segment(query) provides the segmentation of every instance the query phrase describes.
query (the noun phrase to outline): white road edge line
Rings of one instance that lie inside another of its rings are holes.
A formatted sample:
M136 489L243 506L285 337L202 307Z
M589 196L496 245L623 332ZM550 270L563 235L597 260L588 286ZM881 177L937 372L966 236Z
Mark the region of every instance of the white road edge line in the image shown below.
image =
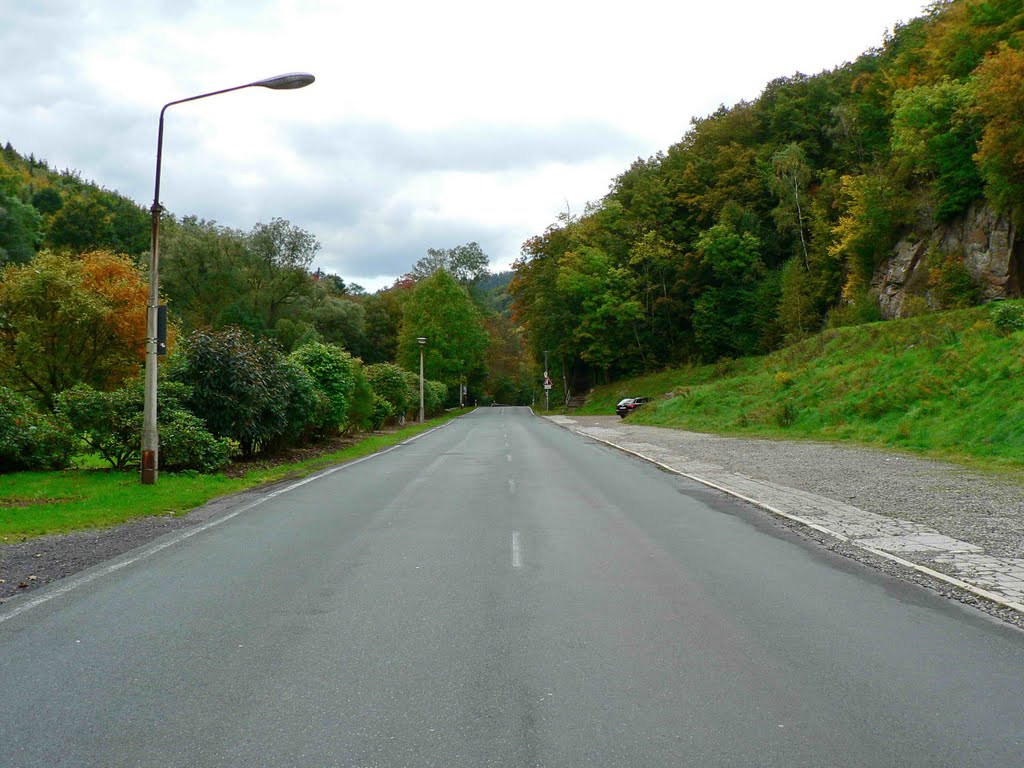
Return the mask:
M871 547L862 545L842 534L814 523L806 519L780 510L770 505L747 496L712 481L678 470L655 459L612 442L595 437L567 426L565 428L581 436L606 445L622 452L630 454L674 474L685 477L752 504L771 513L806 526L866 551L957 587L1002 606L1024 613L1024 606L983 588L897 556Z
M388 453L421 437L448 426L450 421L419 434L403 442L366 456L324 470L265 495L233 511L192 528L185 529L178 533L125 559L116 561L82 576L68 578L65 584L63 579L60 585L40 596L32 598L8 611L0 614L0 624L45 603L146 558L204 531L222 524L247 511L263 503L314 481L328 476L334 473Z
M522 556L520 542L520 535L518 531L512 531L511 540L511 557L512 567L517 569L522 567Z

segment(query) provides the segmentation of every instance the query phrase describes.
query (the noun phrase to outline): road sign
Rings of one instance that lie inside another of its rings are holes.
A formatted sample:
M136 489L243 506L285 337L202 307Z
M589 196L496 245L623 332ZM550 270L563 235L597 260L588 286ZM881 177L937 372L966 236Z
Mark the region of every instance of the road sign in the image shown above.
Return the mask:
M545 377L544 384L544 389L547 390L551 390L553 386L551 379L549 377Z

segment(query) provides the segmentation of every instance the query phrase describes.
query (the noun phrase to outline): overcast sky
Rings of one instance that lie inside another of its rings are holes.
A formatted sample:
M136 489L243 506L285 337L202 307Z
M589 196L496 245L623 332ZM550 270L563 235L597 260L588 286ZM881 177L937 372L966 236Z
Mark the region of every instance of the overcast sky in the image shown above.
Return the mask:
M397 2L238 1L0 0L0 140L150 206L152 199L157 121L163 103L289 71L309 71L318 79L306 89L280 92L254 88L172 108L167 112L161 199L177 215L193 214L241 229L280 216L313 233L323 245L317 265L372 290L389 284L431 248L479 241L496 270L508 268L525 239L542 231L567 209L575 213L607 192L610 181L637 157L647 157L681 139L692 118L757 95L773 77L833 68L880 44L887 29L922 13L922 0L795 0L629 1Z

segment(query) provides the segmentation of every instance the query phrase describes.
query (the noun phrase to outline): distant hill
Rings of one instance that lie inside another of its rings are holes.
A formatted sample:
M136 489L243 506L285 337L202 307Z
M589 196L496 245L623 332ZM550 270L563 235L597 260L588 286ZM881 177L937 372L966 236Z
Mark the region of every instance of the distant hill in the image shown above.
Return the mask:
M511 298L507 292L508 287L515 274L514 270L491 274L476 281L472 287L472 295L484 306L496 313L505 316L510 315Z
M147 252L150 246L150 216L146 208L116 191L108 190L93 182L83 180L77 171L58 171L33 155L23 156L8 142L0 152L0 266L6 263L27 263L41 247L68 248L76 252L103 249L139 256Z

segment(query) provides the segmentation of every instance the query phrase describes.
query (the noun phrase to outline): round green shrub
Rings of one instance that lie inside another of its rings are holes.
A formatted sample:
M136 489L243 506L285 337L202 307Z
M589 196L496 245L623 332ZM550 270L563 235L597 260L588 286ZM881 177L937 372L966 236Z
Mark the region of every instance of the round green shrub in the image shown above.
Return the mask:
M168 364L168 379L186 384L192 391L187 401L188 409L202 419L212 434L236 440L245 456L279 446L290 431L290 405L293 394L292 375L283 356L272 342L258 341L248 332L235 326L218 331L204 330L195 332L186 338Z
M76 442L67 425L61 418L37 412L29 399L5 387L0 387L0 472L43 469L61 469L69 466Z
M144 407L144 388L142 382L136 381L123 388L109 392L101 392L81 383L57 396L57 411L70 425L72 430L96 453L115 469L124 470L138 466ZM161 382L158 402L159 460L160 468L167 471L190 470L211 473L226 465L237 447L227 438L215 438L204 426L202 421L182 406L189 393L188 388L178 382Z
M408 413L411 403L409 389L406 382L405 373L399 366L391 363L379 363L366 366L365 373L374 393L389 403L391 410L389 420ZM416 403L418 408L418 393Z
M428 416L438 415L444 411L448 393L448 387L442 382L428 380L424 382L424 391L425 411Z
M355 374L355 385L353 389L353 394L344 431L350 433L379 428L373 426L373 421L375 404L373 391L363 369L362 363L356 359Z
M348 353L340 347L319 342L309 342L301 346L291 353L290 359L303 367L312 378L316 386L326 399L327 408L319 425L324 433L338 433L347 423L349 410L355 393L357 361Z

